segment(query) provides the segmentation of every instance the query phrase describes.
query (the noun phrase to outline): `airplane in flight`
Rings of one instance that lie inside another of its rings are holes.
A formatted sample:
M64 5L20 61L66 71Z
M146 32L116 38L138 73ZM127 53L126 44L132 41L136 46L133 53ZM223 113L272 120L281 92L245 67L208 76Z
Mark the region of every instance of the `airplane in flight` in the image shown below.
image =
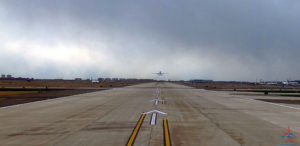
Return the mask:
M159 73L151 73L153 74L157 74L158 76L162 76L164 74L169 74L167 73L162 73L160 70Z

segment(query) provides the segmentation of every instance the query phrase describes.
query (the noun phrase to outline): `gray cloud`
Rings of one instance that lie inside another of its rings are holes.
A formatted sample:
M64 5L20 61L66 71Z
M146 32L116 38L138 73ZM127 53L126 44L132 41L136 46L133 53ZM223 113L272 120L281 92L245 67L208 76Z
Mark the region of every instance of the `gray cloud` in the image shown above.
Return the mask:
M0 2L0 20L7 23L0 24L0 44L1 58L0 66L3 73L10 73L17 76L32 76L40 78L69 78L80 77L87 78L91 76L96 77L120 77L157 78L149 73L160 71L171 73L161 79L180 79L203 78L218 80L253 80L257 77L266 80L283 80L287 78L300 78L298 74L300 67L297 63L299 59L300 33L298 27L300 23L298 16L300 9L300 2L296 1L265 0L243 1L232 0L226 1L219 0L215 1L157 1L98 1L94 0L84 1L77 0L67 1L13 0Z

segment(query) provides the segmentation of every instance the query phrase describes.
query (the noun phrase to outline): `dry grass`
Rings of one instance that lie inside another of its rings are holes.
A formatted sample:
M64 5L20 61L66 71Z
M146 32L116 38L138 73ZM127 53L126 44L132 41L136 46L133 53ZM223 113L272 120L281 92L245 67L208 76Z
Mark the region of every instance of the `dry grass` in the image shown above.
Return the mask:
M274 86L262 85L258 85L242 84L226 83L192 83L194 84L190 83L182 83L185 85L193 87L203 88L207 88L210 89L208 88L221 89L278 89L282 86Z
M4 80L0 81L0 88L3 87L29 87L27 86L36 87L119 87L131 85L138 84L137 82L103 82L96 84L94 84L88 81L33 81L29 82L25 81Z
M0 95L15 95L26 94L37 93L37 91L0 91Z

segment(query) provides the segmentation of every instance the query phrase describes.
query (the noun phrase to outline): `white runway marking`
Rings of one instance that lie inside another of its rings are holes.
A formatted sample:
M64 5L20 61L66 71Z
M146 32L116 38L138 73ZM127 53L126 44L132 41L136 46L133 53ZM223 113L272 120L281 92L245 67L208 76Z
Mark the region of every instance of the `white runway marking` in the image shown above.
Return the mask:
M155 112L162 114L168 114L157 110L151 110L153 111L149 111L145 113L142 114L149 114Z
M158 105L158 101L163 101L159 99L154 99L156 100L149 100L151 101L155 101L155 105Z
M155 125L156 123L156 113L153 113L152 116L150 125Z
M262 101L254 99L241 96L231 95L226 93L226 95L230 96L237 97L249 100L256 101L268 104L276 105L279 106L293 109L300 110L300 108L298 108L290 106L279 104L270 102ZM212 92L220 94L224 94L225 93L213 91L209 91ZM209 90L204 90L207 91Z

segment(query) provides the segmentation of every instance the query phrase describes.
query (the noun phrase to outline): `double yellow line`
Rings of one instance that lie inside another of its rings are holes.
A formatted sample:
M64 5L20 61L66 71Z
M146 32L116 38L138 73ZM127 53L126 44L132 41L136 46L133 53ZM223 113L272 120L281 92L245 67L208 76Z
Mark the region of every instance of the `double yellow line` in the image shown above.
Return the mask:
M130 138L127 143L126 146L132 146L133 145L136 138L138 132L141 126L145 116L145 114L142 114L142 115L139 120L135 128L130 137Z
M145 113L144 115L143 113L139 120L127 143L126 146L131 146L133 145L139 130L142 124L145 117ZM170 134L169 131L168 122L165 118L163 121L163 125L164 141L164 146L171 146Z
M163 121L163 125L164 137L164 145L167 146L171 146L170 134L169 133L168 122L165 118Z

